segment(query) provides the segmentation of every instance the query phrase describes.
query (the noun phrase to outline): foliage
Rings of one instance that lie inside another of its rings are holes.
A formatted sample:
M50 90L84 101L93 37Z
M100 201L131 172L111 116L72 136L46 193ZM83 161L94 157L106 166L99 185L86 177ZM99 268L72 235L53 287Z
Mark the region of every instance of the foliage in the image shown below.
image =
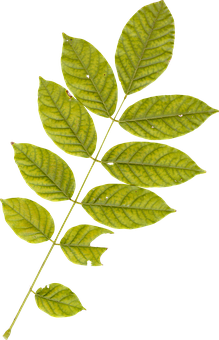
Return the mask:
M146 142L130 142L114 146L98 161L98 156L113 124L119 123L122 128L134 135L151 140L169 139L184 135L199 127L205 120L217 111L198 99L184 95L167 95L143 99L127 108L119 120L115 120L127 96L143 89L157 79L167 68L172 56L175 33L174 19L162 0L141 8L127 23L120 36L116 51L115 60L119 78L125 94L124 100L113 118L111 117L116 111L118 93L116 79L108 62L94 46L86 41L63 34L63 46L61 64L64 78L69 91L56 83L40 78L38 97L39 114L45 131L57 146L69 154L92 159L93 163L75 199L71 199L75 189L75 179L72 171L65 161L49 150L25 143L20 144L12 143L15 154L15 161L26 183L41 197L51 201L72 201L72 206L55 239L51 240L54 230L54 222L49 212L37 203L25 198L10 198L1 200L6 221L15 233L24 240L31 243L38 243L50 240L52 245L11 326L4 335L5 340L10 336L11 330L30 293L34 293L37 306L43 311L54 317L65 317L74 315L84 309L76 295L68 288L58 283L53 283L34 292L33 287L54 247L59 246L73 264L86 265L90 260L93 266L101 266L100 257L108 248L90 246L93 240L103 234L114 234L111 230L95 226L82 224L69 229L58 245L57 240L75 204L80 204L93 219L109 227L123 229L133 229L153 224L175 211L159 196L145 188L179 185L204 172L189 156L179 150L163 144ZM78 202L78 197L96 161L100 162L110 174L126 184L107 184L95 187L87 193L82 202ZM97 133L92 119L86 108L95 114L112 120L108 131L95 157L91 157L96 149Z

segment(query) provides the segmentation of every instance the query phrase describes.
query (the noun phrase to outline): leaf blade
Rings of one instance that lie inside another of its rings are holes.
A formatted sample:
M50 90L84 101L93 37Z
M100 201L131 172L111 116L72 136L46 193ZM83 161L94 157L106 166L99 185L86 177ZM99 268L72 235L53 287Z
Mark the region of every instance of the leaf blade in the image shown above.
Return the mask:
M30 144L24 143L16 144L18 143L12 143L15 153L14 159L25 181L39 196L52 201L58 201L67 200L71 198L75 189L75 181L73 173L65 161L51 151Z
M194 97L183 95L167 95L165 96L156 96L141 100L127 108L121 117L119 123L122 128L136 136L152 140L170 139L181 136L193 131L205 122L205 120L218 111L210 107L205 103Z
M135 142L130 142L117 145L110 149L102 158L101 163L110 174L119 180L131 185L134 185L142 187L165 187L182 184L199 174L205 173L189 156L179 150L166 145L157 143Z
M51 81L47 81L40 77L40 84L38 92L38 104L40 117L46 132L56 145L66 152L70 154L86 158L91 156L95 150L96 146L97 136L94 124L91 117L84 107L76 100L72 97L71 99L65 89L61 86Z
M135 186L131 186L122 184L108 184L96 187L90 190L82 202L82 206L87 212L91 216L97 221L110 227L122 229L130 229L142 227L156 223L170 213L175 211L168 206L164 201L164 200L149 190L139 188Z
M143 7L139 11L135 13L125 26L119 39L115 56L117 72L124 91L128 95L139 91L157 79L166 69L172 56L175 33L174 20L168 8L163 1L160 1Z
M47 241L51 238L54 232L55 228L53 219L49 212L43 207L35 202L28 199L20 198L12 198L10 199L2 199L3 210L6 221L15 233L17 235L24 240L30 243L39 243Z
M35 298L38 308L45 312L51 316L56 317L67 317L75 315L79 312L85 309L82 305L77 297L70 289L63 285L57 283L49 284L49 287L41 288L38 289L35 295Z
M91 44L84 40L71 37L63 33L63 48L61 61L63 76L68 87L77 99L92 112L104 117L110 117L115 112L117 101L117 86L114 74L109 64L99 51Z
M102 265L100 261L100 258L107 248L99 247L94 247L90 246L90 243L99 236L103 234L113 234L113 232L109 230L102 228L90 225L79 225L68 230L62 239L60 243L61 248L68 259L73 263L83 265L87 265L87 261L91 261L93 266L98 266Z

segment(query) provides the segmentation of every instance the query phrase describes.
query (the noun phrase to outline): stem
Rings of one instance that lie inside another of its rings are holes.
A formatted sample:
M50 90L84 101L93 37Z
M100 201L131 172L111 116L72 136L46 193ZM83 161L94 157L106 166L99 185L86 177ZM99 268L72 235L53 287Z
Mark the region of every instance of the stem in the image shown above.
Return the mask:
M61 223L54 241L50 241L50 244L37 270L21 301L14 315L5 331L2 334L2 339L6 340L12 337L13 333L13 331L21 316L32 294L34 289L39 281L40 278L50 259L55 249L57 243L56 240L57 239L59 234L60 234L59 231L63 230L66 224L74 211L76 207L76 203L71 203Z
M59 242L59 237L64 230L66 225L71 217L76 208L76 206L80 204L78 200L82 193L89 179L90 175L94 169L98 161L97 159L104 148L105 144L109 138L111 132L116 122L114 119L111 119L102 138L101 142L96 152L95 157L91 157L91 163L87 170L73 199L58 229L54 234L51 241L49 246L40 264L22 299L17 309L8 326L1 335L2 339L7 340L12 337L14 329L20 318L30 298L34 293L34 290L55 249ZM125 103L127 97L123 97L117 110L115 115L121 110Z

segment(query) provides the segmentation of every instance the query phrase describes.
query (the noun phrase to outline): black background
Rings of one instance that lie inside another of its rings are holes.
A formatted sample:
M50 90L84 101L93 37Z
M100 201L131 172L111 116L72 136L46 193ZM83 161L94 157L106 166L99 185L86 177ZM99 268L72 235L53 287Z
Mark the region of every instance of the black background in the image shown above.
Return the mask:
M136 332L136 339L145 330L153 329L154 335L162 328L162 333L175 334L169 320L183 334L190 325L194 332L206 310L203 305L208 304L208 298L203 294L210 283L214 284L215 238L214 234L218 220L217 215L218 163L218 117L214 117L198 130L185 138L173 141L172 144L184 150L209 171L209 175L196 178L182 187L158 191L170 204L178 209L179 213L150 228L133 232L117 231L114 236L100 238L97 243L110 246L111 250L102 258L106 265L103 269L77 268L66 262L58 249L55 251L39 282L43 284L54 280L66 283L78 293L89 311L69 321L55 321L37 311L32 301L28 303L19 322L15 328L13 339L29 339L33 338L50 339L54 331L55 338L72 338L77 334L87 337L94 333L111 335L120 334L126 329ZM62 82L58 62L60 47L60 32L64 30L71 34L85 37L96 44L111 61L116 39L121 27L132 13L144 3L140 1L124 2L112 1L108 3L79 2L73 5L65 3L53 13L37 10L28 16L21 15L16 21L16 28L5 30L3 37L3 72L5 72L3 97L4 107L1 111L1 187L0 196L21 195L37 198L22 182L11 158L12 154L8 143L11 139L19 141L29 141L46 146L57 151L53 145L44 134L37 119L35 103L36 77L40 75ZM216 12L206 3L202 6L192 6L190 1L177 1L169 0L168 3L177 18L177 42L175 58L169 70L152 86L136 97L155 93L178 92L194 94L215 106L219 106L218 95L218 56L216 52L217 27ZM2 221L0 221L1 241L0 253L1 263L1 280L0 299L1 310L0 333L6 328L47 249L47 245L31 247L17 239ZM75 170L79 184L90 162L71 158L65 156ZM87 188L95 184L113 180L97 165L91 177ZM43 202L54 214L59 225L69 204L48 204ZM106 148L116 142L133 138L114 126L113 133L106 144ZM92 221L78 206L69 223ZM107 126L107 120L96 118L101 138ZM195 324L192 317L200 313L199 322Z

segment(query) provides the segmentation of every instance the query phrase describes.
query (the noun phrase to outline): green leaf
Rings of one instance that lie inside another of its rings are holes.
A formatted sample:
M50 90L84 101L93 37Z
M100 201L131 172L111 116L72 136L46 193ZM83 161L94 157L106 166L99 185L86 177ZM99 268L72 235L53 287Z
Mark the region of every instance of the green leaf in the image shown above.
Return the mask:
M12 143L15 153L15 161L24 179L29 186L40 196L51 201L58 201L67 200L72 197L75 187L75 180L72 171L64 160L63 160L57 155L46 149L29 144L24 143L18 144Z
M165 71L172 57L172 53L174 44L175 30L173 17L164 2L165 1L158 1L160 2L153 3L142 8L129 20L123 30L118 43L115 59L120 82L121 82L124 92L128 95L139 91L153 82Z
M90 244L94 239L103 234L113 234L113 232L109 230L94 226L90 225L79 225L68 230L67 232L60 242L61 248L68 259L73 263L83 265L87 265L87 261L91 261L93 266L97 266L101 265L100 258L103 253L107 250L107 248L97 247L91 247Z
M152 140L157 140L174 138L188 133L198 128L208 117L219 111L210 107L203 102L190 96L178 95L168 95L164 96L157 96L141 100L126 109L119 121L121 127L136 136Z
M84 40L71 37L63 33L63 48L61 62L63 75L67 86L78 100L91 111L103 117L110 117L115 112L117 101L117 86L114 74L109 64L99 51L91 44Z
M118 184L108 184L100 186L91 189L82 202L83 207L95 220L108 226L121 229L122 228L133 229L153 224L160 220L175 210L171 209L162 199L151 191L133 186Z
M196 163L187 155L179 150L166 145L157 143L135 142L129 142L131 143L126 143L115 146L106 153L102 159L102 164L109 172L114 177L128 184L144 187L164 187L176 185L183 183L194 177L196 175L204 173L206 172L198 167Z
M84 107L76 100L68 95L68 91L61 86L51 81L47 81L40 77L40 85L38 93L39 114L46 132L56 145L66 152L73 155L83 157L90 157L95 150L96 146L97 136L93 120Z
M39 243L44 242L50 239L54 232L54 222L52 217L48 211L43 207L35 202L28 199L20 198L12 198L10 199L1 199L3 207L4 216L6 221L15 233L21 238L30 243Z
M41 310L54 317L67 317L72 316L85 309L81 304L78 298L70 289L63 285L57 283L49 284L49 287L41 288L38 289L35 295L35 298L37 305Z

